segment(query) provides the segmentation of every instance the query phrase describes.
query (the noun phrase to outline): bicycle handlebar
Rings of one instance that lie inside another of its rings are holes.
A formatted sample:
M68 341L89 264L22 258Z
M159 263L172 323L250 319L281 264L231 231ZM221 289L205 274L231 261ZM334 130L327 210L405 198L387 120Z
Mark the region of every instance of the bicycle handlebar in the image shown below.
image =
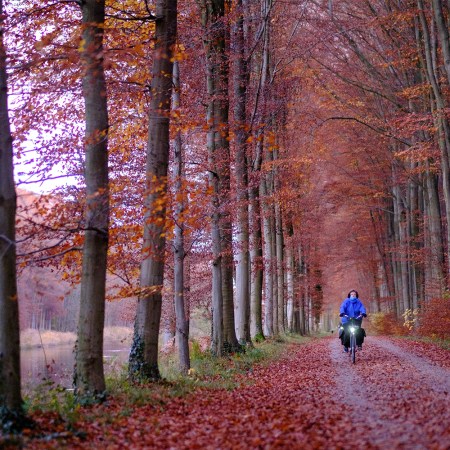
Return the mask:
M355 317L352 319L360 320L364 317L363 316L361 313L359 316ZM353 318L349 316L347 315L343 315L343 317L345 317L349 319L351 319Z

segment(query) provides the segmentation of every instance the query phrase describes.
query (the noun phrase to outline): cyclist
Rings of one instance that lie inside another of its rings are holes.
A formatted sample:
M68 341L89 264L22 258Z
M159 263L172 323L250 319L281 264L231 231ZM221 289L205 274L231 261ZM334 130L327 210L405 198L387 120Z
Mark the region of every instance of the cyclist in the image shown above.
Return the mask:
M348 294L346 299L342 303L340 307L340 315L343 328L344 326L344 331L341 335L341 341L344 346L344 352L348 352L349 342L349 331L348 333L349 318L353 318L356 319L358 325L360 326L359 331L356 336L356 342L359 350L361 351L365 333L361 326L363 317L367 317L366 310L363 304L359 299L359 293L355 290L351 290Z

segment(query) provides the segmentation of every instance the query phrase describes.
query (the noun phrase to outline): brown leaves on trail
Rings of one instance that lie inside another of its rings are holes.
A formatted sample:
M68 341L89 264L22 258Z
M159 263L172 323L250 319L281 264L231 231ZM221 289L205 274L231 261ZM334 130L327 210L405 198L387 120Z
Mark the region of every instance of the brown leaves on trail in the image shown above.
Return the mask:
M419 356L424 356L428 359L432 361L442 367L450 368L449 350L446 350L430 342L414 341L405 341L396 339L395 344L404 349Z
M232 391L200 389L188 396L127 409L114 400L87 410L84 419L76 424L76 430L87 435L69 436L61 427L56 418L49 415L47 423L39 416L40 435L51 434L50 439L24 439L33 448L49 448L168 449L295 449L343 449L358 443L357 448L402 448L447 449L450 445L450 412L447 406L450 394L438 389L432 387L446 369L437 367L438 375L433 375L433 366L424 360L425 370L417 370L418 356L409 353L409 348L416 349L416 343L370 336L366 341L363 352L358 352L356 365L352 365L336 338L315 340L305 345L291 346L285 357L267 366L257 365L248 375L239 377L237 381L240 387ZM447 363L450 353L443 350Z

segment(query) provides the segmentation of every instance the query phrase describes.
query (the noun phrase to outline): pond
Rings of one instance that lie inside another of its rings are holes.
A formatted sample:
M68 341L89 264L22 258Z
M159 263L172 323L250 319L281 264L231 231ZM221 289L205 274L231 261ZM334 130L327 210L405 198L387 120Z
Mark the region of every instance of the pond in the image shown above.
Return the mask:
M24 392L28 392L32 391L34 387L47 381L51 381L58 385L68 389L72 388L72 381L74 365L74 359L73 344L68 345L58 345L41 347L37 348L21 349L21 369L22 385ZM130 347L122 342L113 340L104 342L104 368L106 374L116 371L120 371L122 367L128 360Z

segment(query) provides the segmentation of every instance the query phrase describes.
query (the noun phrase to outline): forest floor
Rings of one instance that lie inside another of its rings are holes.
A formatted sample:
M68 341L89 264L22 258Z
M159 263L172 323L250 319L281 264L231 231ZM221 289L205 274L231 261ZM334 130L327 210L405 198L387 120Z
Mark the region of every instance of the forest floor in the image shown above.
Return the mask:
M239 375L234 389L198 389L184 396L154 402L144 405L125 408L122 402L111 399L106 403L85 410L71 432L54 415L51 421L48 413L33 416L40 428L38 437L34 431L22 438L20 444L21 448L120 449L335 449L450 449L450 352L432 344L371 335L365 341L363 350L357 353L356 365L352 365L336 337L312 340L305 344L290 345L282 357L267 364L257 364L244 375Z

